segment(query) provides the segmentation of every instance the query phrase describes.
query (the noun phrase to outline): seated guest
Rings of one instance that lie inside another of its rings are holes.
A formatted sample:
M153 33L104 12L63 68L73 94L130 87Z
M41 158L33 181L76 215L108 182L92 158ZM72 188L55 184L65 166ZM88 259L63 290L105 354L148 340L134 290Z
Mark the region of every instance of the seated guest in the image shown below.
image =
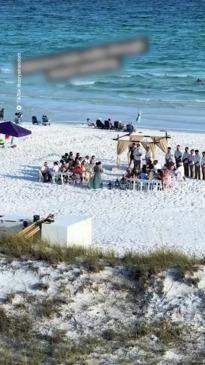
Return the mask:
M82 173L82 169L81 164L78 160L78 162L76 162L76 165L73 170L73 174L77 174L81 175Z
M140 174L136 171L135 167L132 171L132 178L136 180L138 179L139 175Z
M163 173L162 183L164 188L167 188L172 187L172 183L171 172L169 169L165 169Z
M180 162L178 163L178 167L175 171L175 173L177 180L177 181L181 181L185 180L184 172L184 168L182 162Z
M115 184L115 188L119 188L120 186L120 181L117 179L116 178Z
M173 176L174 173L175 167L175 166L174 162L169 162L167 166L167 168Z
M74 168L80 164L80 160L79 159L75 159L73 162L73 168Z
M112 129L112 123L110 118L107 119L109 120L105 120L104 123L104 129Z
M148 162L147 167L147 171L149 171L153 170L154 166L152 162L150 162L152 161Z
M74 160L69 160L68 165L68 170L72 171L74 169L75 165Z
M156 178L159 180L163 180L163 170L162 169L158 169L157 171Z
M126 190L127 186L127 182L125 177L124 175L120 181L120 186L119 186L121 190Z
M131 169L129 168L127 168L125 173L124 176L125 179L129 178L133 178L132 177L133 174Z
M104 125L101 118L98 118L96 121L96 127L100 129L103 129L104 127Z
M159 160L154 160L153 163L153 168L154 172L156 172L162 168L161 164L157 161Z
M134 126L130 123L131 124L127 124L126 129L126 131L130 134L134 132L135 131Z
M67 166L64 160L62 159L61 158L59 171L63 173L67 171Z
M46 182L51 182L52 180L52 176L47 162L44 162L43 166L41 168L41 172L45 183Z
M146 179L147 180L148 179L148 175L146 167L146 165L143 165L142 170L140 174L140 179Z
M118 128L119 130L123 130L125 126L124 125L121 121L119 121Z
M154 173L152 169L148 171L148 180L153 180L154 178Z

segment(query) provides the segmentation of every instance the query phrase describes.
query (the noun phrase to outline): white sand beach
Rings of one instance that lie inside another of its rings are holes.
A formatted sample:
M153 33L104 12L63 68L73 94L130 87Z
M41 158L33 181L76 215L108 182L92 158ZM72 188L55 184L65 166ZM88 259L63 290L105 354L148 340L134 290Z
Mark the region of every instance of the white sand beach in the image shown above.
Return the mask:
M16 148L0 148L1 167L0 172L0 199L1 205L0 214L16 214L20 216L32 217L33 213L45 216L49 213L59 214L76 213L85 213L93 217L93 243L100 247L115 249L121 253L127 250L142 251L151 250L161 246L181 249L188 253L205 254L204 230L205 226L205 181L188 180L170 190L149 192L110 190L106 187L98 191L68 185L46 184L38 181L38 171L44 161L48 161L51 167L54 160L59 160L64 153L71 151L75 153L80 152L83 156L95 154L97 159L103 161L104 171L103 177L106 182L117 177L123 170L113 175L112 169L115 165L116 159L116 142L112 140L117 136L116 132L99 130L86 127L67 124L55 124L49 127L24 125L32 131L32 136L25 139L18 139ZM205 148L205 134L176 132L171 132L170 146L174 149L178 143L183 147L187 146L197 148L202 152ZM158 160L164 161L163 153L158 150ZM123 158L123 162L127 163L126 154ZM152 132L146 130L146 135Z

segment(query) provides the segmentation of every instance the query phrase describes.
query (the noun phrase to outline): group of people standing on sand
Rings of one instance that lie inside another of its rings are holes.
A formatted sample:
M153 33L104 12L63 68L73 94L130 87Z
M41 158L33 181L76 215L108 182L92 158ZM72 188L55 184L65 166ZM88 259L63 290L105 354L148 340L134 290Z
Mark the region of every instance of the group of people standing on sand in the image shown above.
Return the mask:
M185 147L184 153L183 151L182 153L180 145L177 145L176 149L173 155L171 147L169 147L165 156L165 163L167 164L171 163L175 163L177 169L178 168L183 165L184 171L184 176L188 178L188 177L200 180L202 176L203 181L204 179L205 181L205 151L200 154L200 151L197 149L189 149L189 147Z
M102 180L101 175L103 171L102 164L100 161L96 161L94 154L90 158L87 154L84 158L78 152L74 155L72 151L70 153L66 153L61 157L60 161L54 161L52 168L49 167L46 161L41 168L41 173L43 177L43 182L50 182L54 181L58 183L58 182L69 183L80 183L87 182L88 187L96 189L102 187Z
M187 177L189 177L197 179L201 179L201 174L204 181L205 179L205 152L202 152L201 157L199 150L190 149L190 152L188 146L183 153L179 144L173 154L171 147L168 147L167 152L165 155L165 164L160 164L158 160L154 160L152 154L150 146L147 146L144 154L140 144L133 142L129 149L129 165L125 173L120 181L116 180L115 185L124 186L125 183L131 179L138 180L161 180L164 187L173 187L173 176L179 181L183 181Z
M158 160L153 160L152 152L150 146L147 146L144 154L140 144L133 142L129 149L129 166L126 171L121 180L123 184L126 180L131 178L136 180L140 179L141 180L158 180L162 181L163 186L170 187L172 186L172 177L175 176L179 177L183 180L183 175L180 170L173 165L169 163L164 165L160 164Z

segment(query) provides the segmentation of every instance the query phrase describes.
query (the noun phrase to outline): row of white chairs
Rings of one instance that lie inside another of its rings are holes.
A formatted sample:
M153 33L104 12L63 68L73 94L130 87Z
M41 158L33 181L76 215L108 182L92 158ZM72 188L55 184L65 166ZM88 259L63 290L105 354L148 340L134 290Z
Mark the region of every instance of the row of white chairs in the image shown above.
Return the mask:
M163 189L163 186L161 181L157 180L133 180L133 190L142 191L158 191Z
M57 172L59 173L54 173L52 174L52 178L51 183L56 183L65 184L66 179L67 181L68 184L78 185L82 184L81 176L77 174L76 173L75 178L73 178L73 174L61 173ZM44 177L40 169L39 171L39 182L44 182Z

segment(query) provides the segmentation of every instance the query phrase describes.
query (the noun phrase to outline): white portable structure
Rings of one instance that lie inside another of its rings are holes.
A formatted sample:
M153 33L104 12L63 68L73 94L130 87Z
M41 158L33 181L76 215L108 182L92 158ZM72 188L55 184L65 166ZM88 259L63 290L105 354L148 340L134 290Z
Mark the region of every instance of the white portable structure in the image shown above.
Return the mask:
M71 214L66 216L60 216L56 217L54 222L48 223L42 223L41 236L42 240L47 240L51 244L63 246L76 245L84 246L88 246L92 244L92 218L84 215L77 215Z

